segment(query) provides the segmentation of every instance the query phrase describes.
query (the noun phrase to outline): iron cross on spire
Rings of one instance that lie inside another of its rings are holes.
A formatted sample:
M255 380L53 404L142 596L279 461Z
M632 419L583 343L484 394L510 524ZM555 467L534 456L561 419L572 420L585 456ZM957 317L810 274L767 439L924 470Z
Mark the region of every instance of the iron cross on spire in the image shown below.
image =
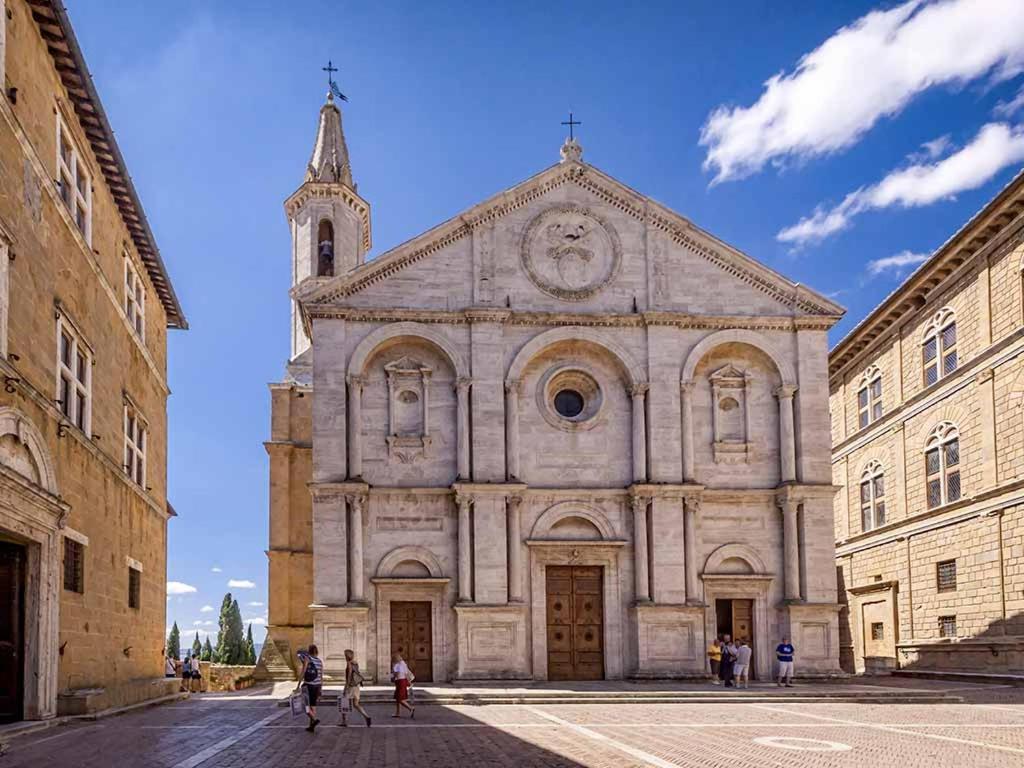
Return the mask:
M568 121L562 121L560 125L568 125L570 132L570 141L574 140L574 126L582 125L582 122L578 121L574 121L573 114L570 110Z
M321 70L327 72L328 76L329 90L342 101L348 101L347 97L342 93L333 79L333 73L337 72L340 70L334 67L330 59L327 66Z

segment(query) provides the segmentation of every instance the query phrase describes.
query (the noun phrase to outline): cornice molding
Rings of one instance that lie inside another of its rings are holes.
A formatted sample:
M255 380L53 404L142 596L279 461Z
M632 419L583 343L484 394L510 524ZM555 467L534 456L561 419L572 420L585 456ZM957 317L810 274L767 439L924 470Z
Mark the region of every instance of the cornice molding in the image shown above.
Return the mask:
M301 207L310 200L318 198L340 200L349 208L358 215L362 224L362 244L364 254L370 250L372 243L370 212L370 204L346 184L338 182L322 182L310 181L304 183L285 201L284 206L287 217L291 220Z

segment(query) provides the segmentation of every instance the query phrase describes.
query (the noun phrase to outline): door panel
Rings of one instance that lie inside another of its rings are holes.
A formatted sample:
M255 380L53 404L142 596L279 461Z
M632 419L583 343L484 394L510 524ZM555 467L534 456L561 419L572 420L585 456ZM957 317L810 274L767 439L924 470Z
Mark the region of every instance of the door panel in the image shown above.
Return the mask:
M25 552L23 547L0 541L0 723L20 720L23 715L23 669L24 665L23 612L25 568Z
M548 654L548 677L552 680L574 680L603 679L603 606L602 591L603 573L601 567L577 566L549 566L546 570L546 599Z
M401 653L418 682L432 682L432 635L431 602L392 602L390 606L391 614L391 653Z

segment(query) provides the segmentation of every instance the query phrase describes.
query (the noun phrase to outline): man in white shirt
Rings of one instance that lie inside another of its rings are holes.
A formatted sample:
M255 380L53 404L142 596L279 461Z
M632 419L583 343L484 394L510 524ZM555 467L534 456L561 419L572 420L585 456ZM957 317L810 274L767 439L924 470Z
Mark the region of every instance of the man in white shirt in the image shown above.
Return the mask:
M735 685L739 687L749 688L749 673L752 654L752 650L745 638L740 641L739 647L736 650L736 659L734 667Z

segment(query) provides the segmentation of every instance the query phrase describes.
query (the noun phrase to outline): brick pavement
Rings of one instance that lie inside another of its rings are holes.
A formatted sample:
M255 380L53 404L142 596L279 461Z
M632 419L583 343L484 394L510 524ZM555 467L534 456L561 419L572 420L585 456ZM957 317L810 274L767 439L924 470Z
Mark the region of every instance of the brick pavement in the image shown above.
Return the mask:
M389 706L370 705L376 724L368 730L356 714L349 729L339 728L337 713L329 708L322 715L323 724L313 736L269 695L211 695L102 720L55 727L13 740L0 763L0 768L107 768L268 768L280 766L326 766L454 768L485 766L572 768L577 766L667 768L673 766L775 768L870 766L986 768L1024 765L1024 690L985 686L946 686L969 699L965 704L725 703L598 705L420 706L416 720L391 720Z

